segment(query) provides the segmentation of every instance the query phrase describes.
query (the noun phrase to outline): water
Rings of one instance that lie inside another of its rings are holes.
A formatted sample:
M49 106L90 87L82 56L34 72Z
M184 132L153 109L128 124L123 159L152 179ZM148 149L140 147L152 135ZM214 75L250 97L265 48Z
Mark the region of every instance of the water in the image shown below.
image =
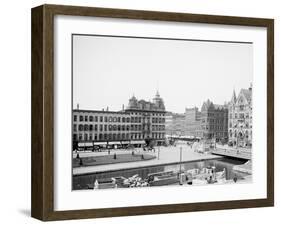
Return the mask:
M170 164L172 165L160 166L150 167L138 169L129 169L103 173L96 173L84 175L74 176L73 179L73 190L87 189L87 184L93 184L96 179L108 178L122 176L127 178L137 174L143 179L147 178L147 174L154 173L165 171L180 171L180 164ZM209 160L201 161L186 163L181 164L181 170L185 170L197 168L201 169L205 167L215 166L217 172L222 171L225 167L226 171L226 180L233 179L234 177L241 178L248 174L237 172L232 169L234 165L240 165L245 163L247 161L240 160L236 160L225 158L218 160Z

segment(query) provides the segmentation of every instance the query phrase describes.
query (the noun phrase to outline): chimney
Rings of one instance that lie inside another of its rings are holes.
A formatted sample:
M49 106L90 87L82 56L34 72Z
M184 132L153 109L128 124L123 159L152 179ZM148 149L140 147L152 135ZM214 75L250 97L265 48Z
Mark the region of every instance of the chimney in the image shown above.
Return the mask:
M79 102L77 105L77 110L79 110Z
M124 103L122 106L122 111L124 111Z
M109 111L109 107L107 105L106 111Z

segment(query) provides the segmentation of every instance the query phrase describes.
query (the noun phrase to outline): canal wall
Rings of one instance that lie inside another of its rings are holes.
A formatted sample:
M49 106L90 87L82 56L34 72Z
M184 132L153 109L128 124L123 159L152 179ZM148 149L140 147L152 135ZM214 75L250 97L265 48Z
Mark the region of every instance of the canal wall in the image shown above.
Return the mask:
M222 156L201 154L201 158L198 158L189 160L177 161L173 161L161 163L162 162L156 163L152 160L149 160L145 161L146 164L137 164L133 165L128 163L117 166L119 164L106 165L107 168L103 167L102 168L97 166L93 167L84 167L74 168L73 171L77 170L76 172L73 172L73 177L76 177L84 175L86 176L95 173L113 173L117 171L126 170L133 170L142 169L150 167L163 167L169 165L175 165L189 163L202 161L211 160L217 160L225 158ZM79 172L77 169L80 169ZM143 162L140 163L144 163L144 161ZM151 162L153 161L154 163Z

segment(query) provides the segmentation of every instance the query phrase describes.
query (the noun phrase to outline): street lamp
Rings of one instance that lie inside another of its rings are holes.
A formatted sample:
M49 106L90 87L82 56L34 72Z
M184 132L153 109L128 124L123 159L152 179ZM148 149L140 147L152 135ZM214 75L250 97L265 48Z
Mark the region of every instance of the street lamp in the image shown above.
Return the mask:
M180 147L180 172L181 174L182 162L182 147Z

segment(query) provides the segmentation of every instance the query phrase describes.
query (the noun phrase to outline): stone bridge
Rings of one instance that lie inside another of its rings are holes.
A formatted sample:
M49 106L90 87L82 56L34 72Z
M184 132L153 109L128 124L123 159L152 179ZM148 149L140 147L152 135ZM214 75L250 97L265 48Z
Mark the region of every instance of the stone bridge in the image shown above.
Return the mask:
M212 150L212 154L223 156L226 156L236 158L248 160L251 160L252 158L252 153L251 149L241 148L231 148L217 147L216 149Z

